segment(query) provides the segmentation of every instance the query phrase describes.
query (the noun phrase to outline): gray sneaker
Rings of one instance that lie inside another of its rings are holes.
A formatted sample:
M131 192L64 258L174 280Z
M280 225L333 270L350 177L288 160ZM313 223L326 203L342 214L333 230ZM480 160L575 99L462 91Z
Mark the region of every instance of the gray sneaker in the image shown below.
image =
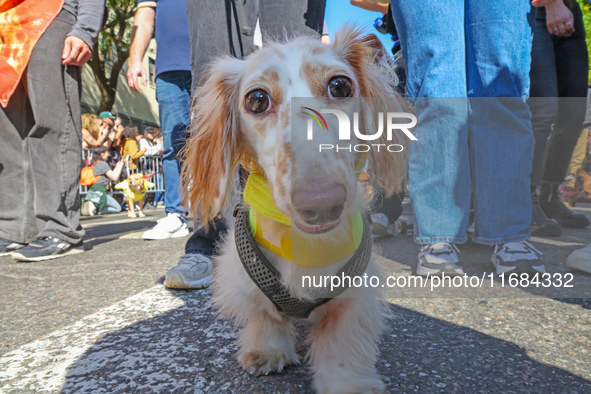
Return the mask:
M179 260L177 266L169 270L166 275L164 283L164 286L168 288L179 289L200 289L209 286L211 281L212 269L212 262L209 257L201 254L184 254Z
M545 266L538 256L543 254L527 241L522 241L518 242L511 242L495 246L491 260L495 268L498 275L505 273L514 273L519 274L524 273L529 274L546 273Z
M459 259L458 255L459 251L455 245L451 243L436 243L432 244L422 245L418 257L418 263L416 271L416 274L420 276L439 276L443 274L449 276L460 276L465 274L459 263Z
M25 246L27 244L23 244L11 241L6 239L0 238L0 256L10 255L11 254L15 251Z

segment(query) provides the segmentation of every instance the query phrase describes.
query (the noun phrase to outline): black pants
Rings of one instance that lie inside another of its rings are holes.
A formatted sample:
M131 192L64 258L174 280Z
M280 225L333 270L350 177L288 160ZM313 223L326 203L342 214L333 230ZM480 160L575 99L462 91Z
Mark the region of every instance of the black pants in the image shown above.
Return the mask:
M82 160L81 155L80 66L62 66L62 52L66 36L71 30L77 18L63 9L40 38L32 52L27 69L6 108L0 108L0 238L27 244L37 237L55 237L74 244L82 239L84 232L79 224L80 206L79 184Z
M282 39L284 35L288 37L304 35L311 35L319 38L322 32L326 0L187 0L187 8L191 45L191 62L193 90L204 82L201 78L210 62L219 56L226 55L243 58L251 54L253 50L253 38L257 17L259 18L264 43L268 39ZM203 226L196 229L185 245L185 253L213 254L215 245L227 230L227 226L221 218L210 224L207 232Z
M538 186L543 182L555 184L562 182L566 174L574 148L581 133L586 109L588 65L588 56L581 10L575 1L570 11L573 12L575 33L569 37L557 37L548 33L546 25L546 14L544 8L538 8L534 28L534 35L532 49L532 61L530 75L531 84L528 105L530 106L535 143L531 180L532 186Z

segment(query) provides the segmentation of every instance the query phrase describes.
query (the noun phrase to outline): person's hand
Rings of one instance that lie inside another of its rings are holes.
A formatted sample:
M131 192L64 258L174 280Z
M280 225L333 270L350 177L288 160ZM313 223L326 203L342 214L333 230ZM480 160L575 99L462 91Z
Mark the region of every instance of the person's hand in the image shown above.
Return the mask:
M125 164L124 163L123 159L122 159L118 161L116 165L117 167L121 167Z
M81 39L75 36L67 36L64 42L64 46L62 54L62 64L66 65L83 66L90 58L92 54L91 50L85 42Z
M148 81L148 76L146 70L141 61L130 61L128 68L127 75L127 81L130 88L140 94L140 87L138 82L138 78L142 78L143 85L146 86Z
M555 2L562 2L562 0L532 0L531 2L532 6L537 7L539 7L546 6Z
M546 13L546 24L548 31L550 34L562 37L568 37L574 33L573 18L573 14L565 5L562 0L560 0L546 6L545 5Z
M109 133L110 129L108 125L102 125L100 128L100 132L99 130L100 136L101 136L105 135Z

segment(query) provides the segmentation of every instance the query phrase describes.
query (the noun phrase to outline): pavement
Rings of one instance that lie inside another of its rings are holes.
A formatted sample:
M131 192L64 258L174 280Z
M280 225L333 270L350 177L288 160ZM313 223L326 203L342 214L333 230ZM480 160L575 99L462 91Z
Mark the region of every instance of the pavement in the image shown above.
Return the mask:
M236 335L230 322L216 318L207 290L190 291L166 290L162 284L165 271L174 266L182 254L186 237L159 241L142 241L141 233L154 225L164 212L159 209L147 211L147 218L128 219L124 213L83 219L82 224L86 231L86 253L38 263L15 263L8 255L0 260L0 393L46 392L51 393L311 393L311 375L307 365L290 366L283 373L256 378L243 371L235 360ZM564 280L570 273L572 288L561 288L555 283L542 293L531 286L527 289L502 287L498 277L482 287L471 289L462 288L440 293L429 288L388 290L386 294L392 313L388 330L383 335L377 367L390 392L440 392L591 393L591 275L571 271L564 266L568 253L591 243L591 229L568 230L559 238L533 238L532 243L542 252L549 272ZM382 269L388 275L408 278L415 264L418 249L408 234L374 240ZM492 270L489 247L468 243L460 247L460 256L468 275L488 278ZM299 334L298 351L303 356L307 348L303 340L310 327L306 321L296 321ZM591 204L576 209L591 218Z

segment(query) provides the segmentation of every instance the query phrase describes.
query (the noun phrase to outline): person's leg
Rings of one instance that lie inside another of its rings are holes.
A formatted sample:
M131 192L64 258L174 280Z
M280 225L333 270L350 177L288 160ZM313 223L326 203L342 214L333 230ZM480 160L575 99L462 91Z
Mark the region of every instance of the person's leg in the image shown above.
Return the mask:
M584 160L585 160L587 147L587 141L589 134L590 129L583 129L580 134L579 138L573 151L573 154L569 166L567 174L576 174L582 169Z
M61 11L45 32L35 47L28 64L26 79L28 95L35 123L27 135L26 150L29 160L34 211L38 232L36 240L13 255L14 259L25 261L37 261L83 251L81 247L84 232L79 223L80 209L80 200L79 189L81 165L80 102L80 84L81 68L76 66L65 66L61 64L64 39L75 22L75 17L66 11Z
M160 74L156 79L156 97L159 105L160 121L163 138L163 153L162 164L165 187L164 201L167 217L163 219L151 230L145 231L141 238L155 240L186 236L188 232L185 214L187 209L182 203L182 193L180 181L182 163L179 154L188 136L187 130L190 120L190 108L191 76L189 71L171 71Z
M20 82L12 96L6 108L0 107L0 132L2 136L2 143L0 143L0 185L11 185L7 187L0 187L0 239L13 242L5 243L4 248L15 242L22 245L31 242L38 234L37 225L34 213L34 197L31 176L29 155L27 150L28 141L26 137L34 124L34 120L24 82Z
M248 56L253 50L253 37L258 5L258 0L235 1L231 0L187 0L187 9L191 47L191 72L193 84L192 89L193 93L203 82L203 77L210 62L215 58L221 55L228 55L240 58ZM185 247L185 254L180 259L177 265L166 273L164 285L170 288L196 289L208 286L211 279L212 263L210 258L215 252L215 247L227 229L225 224L221 218L219 221L211 221L205 226L195 223L194 232L187 241ZM169 186L167 179L165 179L167 191Z
M471 99L470 135L473 188L474 193L475 223L474 241L481 244L495 245L492 260L497 272L545 272L545 268L533 246L528 243L532 209L530 193L530 181L534 142L529 109L524 99L529 93L529 75L532 32L530 23L531 9L528 2L472 0L467 2L468 88Z
M562 227L582 228L588 226L589 222L585 215L574 213L561 201L557 194L558 187L567 174L568 166L574 149L580 134L585 116L586 106L588 70L588 58L582 14L578 4L574 3L571 9L573 16L575 33L569 37L554 37L558 94L558 110L553 129L549 139L545 158L540 196L540 206L548 216L556 220Z
M39 237L54 237L72 244L81 243L84 232L79 224L80 206L79 190L82 150L80 128L80 88L81 69L76 66L65 66L61 64L64 39L75 21L75 17L63 10L50 25L33 50L27 69L27 87L35 124L29 133L27 147L32 173L32 184L34 188L34 207Z
M415 239L420 244L443 242L465 243L470 203L470 176L466 122L467 118L467 102L460 98L466 96L464 17L463 1L454 1L443 7L425 1L403 0L390 3L400 38L408 76L406 87L408 96L412 97L413 107L418 116L418 126L415 132L417 140L410 145L409 172L409 187L416 218Z
M558 105L558 112L553 131L548 142L543 177L543 181L554 184L562 183L567 172L569 161L581 131L585 115L587 100L588 57L583 24L580 8L576 5L572 10L574 18L576 32L571 37L557 38L555 42L557 83L559 100Z
M320 38L323 28L326 0L285 0L281 1L275 0L259 0L259 17L264 43L268 40L283 40L285 35L288 38L305 35Z
M547 217L539 206L537 189L540 187L546 152L547 142L558 111L558 93L556 69L556 55L554 51L554 40L547 30L546 24L545 9L536 9L537 13L534 23L534 33L532 45L532 57L530 73L530 96L527 102L530 109L532 127L535 140L532 168L530 192L532 200L532 218L530 230L532 235L549 236L561 236L561 229L557 222Z
M107 194L106 197L106 206L102 209L100 213L103 214L110 214L117 213L121 212L121 206L116 199L111 196Z
M531 181L532 186L539 187L541 182L547 143L558 112L558 87L556 63L557 55L554 50L554 40L547 30L546 23L545 10L539 9L534 24L534 33L532 45L532 57L530 73L530 92L528 102L531 113L531 121L535 142Z
M180 176L181 162L178 155L188 135L187 130L190 120L189 110L191 82L190 71L174 71L161 74L156 81L156 90L163 136L163 169L166 186L165 197L165 207L167 213L174 213L184 216L186 209L182 204L182 198L180 186Z
M191 47L191 71L193 79L193 91L203 82L202 77L210 62L221 55L228 55L242 59L251 54L253 50L253 38L258 6L258 0L243 0L239 1L229 0L187 0L187 9Z
M589 225L589 221L585 215L574 213L561 201L558 195L558 187L566 175L571 157L583 126L587 104L587 75L589 66L582 11L575 2L571 8L575 31L570 37L554 37L554 44L556 55L556 64L558 97L558 111L546 151L540 194L540 206L546 215L554 219L563 227L583 228Z
M416 272L420 275L445 273L451 275L463 273L458 261L457 250L451 243L465 243L470 209L470 175L467 130L468 106L464 98L467 94L464 19L464 1L456 0L446 3L444 7L427 1L401 0L390 3L401 43L407 74L406 91L418 119L418 125L414 133L417 138L409 147L409 192L415 216L415 242L422 245Z

